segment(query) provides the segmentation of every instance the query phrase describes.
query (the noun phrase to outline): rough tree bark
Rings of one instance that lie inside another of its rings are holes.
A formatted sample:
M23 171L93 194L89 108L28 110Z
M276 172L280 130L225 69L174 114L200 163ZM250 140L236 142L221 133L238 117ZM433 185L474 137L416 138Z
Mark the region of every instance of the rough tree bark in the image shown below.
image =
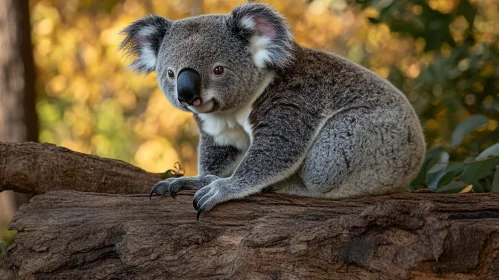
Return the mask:
M458 195L417 194L370 197L331 201L266 194L224 204L201 216L200 222L196 222L196 213L192 206L192 193L179 194L176 199L169 198L149 200L147 195L117 195L59 191L37 196L28 204L22 206L10 226L18 232L14 244L7 252L4 277L8 279L454 279L498 279L499 273L499 195L462 194Z
M96 156L75 152L65 148L45 143L0 143L0 191L7 190L31 194L39 194L54 190L74 190L91 192L128 194L147 193L154 184L164 177L160 174L150 173L122 161L102 158Z
M454 279L499 279L499 194L470 194L448 195L429 193L367 197L332 201L272 194L265 194L223 204L202 215L200 221L196 222L196 213L192 206L192 192L182 192L174 199L167 197L150 201L147 195L129 195L86 193L71 191L56 191L36 196L27 204L22 206L9 226L18 231L14 244L8 249L0 279ZM53 186L70 182L73 189L94 189L87 181L91 173L90 181L99 182L98 177L117 190L127 179L135 183L139 180L129 174L139 174L144 182L157 180L157 174L146 173L124 163L81 154L47 145L26 149L21 145L7 149L1 144L2 156L16 155L0 163L0 186L5 185L5 180L15 184L15 178L1 176L6 166L18 166L8 171L17 170L20 182L31 180L23 176L28 172L39 174L49 172L51 176L40 176L40 181L54 181ZM91 172L69 172L60 165L71 165L75 170L96 166ZM70 175L71 179L58 179L58 172L61 177ZM28 171L23 171L22 164L27 164ZM42 186L45 190L61 188ZM125 180L117 174L128 174ZM43 152L44 157L32 156ZM27 160L31 152L32 162Z

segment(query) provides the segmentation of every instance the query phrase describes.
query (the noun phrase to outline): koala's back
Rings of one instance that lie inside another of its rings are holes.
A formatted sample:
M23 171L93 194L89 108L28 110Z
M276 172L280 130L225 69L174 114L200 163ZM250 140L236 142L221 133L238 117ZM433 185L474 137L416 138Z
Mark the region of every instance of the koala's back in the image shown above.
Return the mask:
M415 112L403 94L384 78L363 67L335 54L322 51L305 48L295 44L294 53L295 61L279 73L271 86L267 88L266 93L262 95L259 101L262 102L266 99L272 99L277 91L280 96L288 94L287 98L292 100L296 99L303 101L302 98L306 97L306 103L321 111L334 111L351 107L363 106L369 108L377 108L399 106L407 107L408 111Z
M304 48L295 44L294 49L295 62L277 74L273 82L255 103L250 121L254 127L270 121L273 110L284 110L291 107L300 108L300 113L310 116L305 118L294 118L291 114L295 114L298 110L291 110L290 117L277 120L284 127L299 129L312 124L314 116L324 116L327 121L319 127L316 138L296 175L307 193L294 192L288 188L282 192L311 196L337 198L361 195L391 193L403 191L416 175L423 162L425 149L424 135L416 113L404 95L385 79L367 69L334 54ZM297 122L297 119L304 120L311 119L311 124L305 121Z

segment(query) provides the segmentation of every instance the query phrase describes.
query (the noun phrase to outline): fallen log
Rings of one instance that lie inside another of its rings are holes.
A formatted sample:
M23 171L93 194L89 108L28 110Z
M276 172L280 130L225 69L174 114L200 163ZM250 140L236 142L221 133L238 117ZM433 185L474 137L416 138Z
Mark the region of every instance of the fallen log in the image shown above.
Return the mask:
M27 142L19 143L12 143L0 142L0 191L8 190L35 195L56 190L72 190L103 193L130 194L148 193L155 183L165 177L161 174L150 173L120 160L108 159L72 151L66 148L56 146L52 144Z
M14 244L8 249L4 263L5 270L0 273L0 279L455 279L499 279L499 194L467 194L449 195L426 193L355 198L338 201L332 201L272 194L265 194L223 204L202 215L200 221L196 222L196 212L192 207L192 192L182 192L174 199L167 197L149 200L147 195L119 195L58 191L35 196L29 204L23 205L11 223L10 228L18 231Z

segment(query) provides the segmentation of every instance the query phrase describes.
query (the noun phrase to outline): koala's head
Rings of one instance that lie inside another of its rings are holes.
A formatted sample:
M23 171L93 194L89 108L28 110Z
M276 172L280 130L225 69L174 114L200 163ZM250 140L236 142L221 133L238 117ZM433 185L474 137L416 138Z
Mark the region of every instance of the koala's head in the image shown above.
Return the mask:
M160 16L150 16L136 21L122 31L126 36L120 47L135 59L129 67L141 73L156 71L159 85L170 102L179 109L200 113L222 111L238 107L248 102L263 82L268 73L285 67L292 59L292 36L286 23L282 17L268 6L251 3L235 8L229 15L207 15L171 21Z

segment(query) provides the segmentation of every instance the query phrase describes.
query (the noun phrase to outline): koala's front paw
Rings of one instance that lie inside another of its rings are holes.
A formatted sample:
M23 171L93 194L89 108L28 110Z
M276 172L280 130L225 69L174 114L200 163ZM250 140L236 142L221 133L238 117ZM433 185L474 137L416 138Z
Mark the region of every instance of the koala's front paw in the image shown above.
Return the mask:
M170 188L171 183L177 179L178 178L170 178L160 181L153 186L150 192L150 201L152 198L152 196L161 196L165 194L167 192L169 192L173 199L174 197L176 192L171 189Z
M223 178L212 182L212 183L202 188L195 193L193 203L194 209L198 210L197 215L197 221L201 213L212 209L216 205L229 200L242 197L240 189L236 186L227 178Z
M165 180L159 182L155 184L151 190L150 195L150 200L154 196L162 196L168 192L173 199L175 197L176 193L182 190L198 190L216 180L220 178L211 174L206 176L183 177L177 178L169 178Z

